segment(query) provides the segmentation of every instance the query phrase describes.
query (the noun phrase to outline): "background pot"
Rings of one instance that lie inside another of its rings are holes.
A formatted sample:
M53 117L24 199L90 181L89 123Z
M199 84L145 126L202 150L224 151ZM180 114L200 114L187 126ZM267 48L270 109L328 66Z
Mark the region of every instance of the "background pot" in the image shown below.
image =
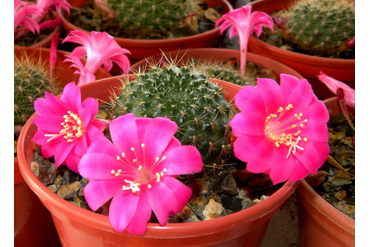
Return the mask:
M47 247L54 246L56 247L61 246L58 235L56 230L50 213L35 194L28 186L23 179L18 167L18 162L16 158L14 158L14 247L20 247L24 246L33 247Z
M168 224L162 227L158 224L149 223L146 234L140 237L131 235L125 232L121 233L115 232L109 222L108 217L83 209L72 204L59 197L44 186L30 170L30 164L33 159L32 145L31 139L36 130L36 126L29 120L22 131L18 145L19 164L22 175L29 186L38 196L51 213L61 241L64 246L78 246L82 244L89 247L100 246L201 246L260 246L270 218L281 206L286 199L293 193L299 182L287 182L276 192L267 199L247 209L237 213L212 220L188 223ZM96 97L103 100L107 100L113 91L117 91L122 82L123 76L103 79L81 87L82 99L89 97ZM226 90L225 98L231 99L241 87L222 81L213 80ZM134 79L134 75L129 75L130 79Z
M302 180L296 191L298 200L299 232L299 246L314 247L321 246L340 247L342 246L355 247L355 220L352 219L338 210L326 201L304 180ZM336 114L340 112L336 97L333 97L324 101L331 115ZM349 108L353 112L354 114L354 109Z
M77 68L72 68L68 67L73 64L69 62L62 62L66 59L65 55L70 55L70 53L65 51L57 50L57 63L55 67L54 75L56 75L58 79L59 84L63 87L67 84L72 81L78 82L79 78L79 74L74 74ZM49 64L50 50L49 48L29 47L14 47L14 56L19 59L24 59L27 57L36 61L40 60L47 65ZM109 77L111 77L111 74L101 67L96 71L95 75L97 80ZM85 65L86 59L81 59L82 63Z
M218 61L226 61L227 59L234 58L239 62L240 58L240 51L238 50L227 49L217 48L195 48L193 49L186 49L168 52L165 53L165 56L173 59L177 57L176 61L180 59L186 61L192 58L209 61L209 60ZM259 55L258 54L248 53L247 56L248 61L253 62L260 66L262 68L268 68L272 70L277 77L276 79L279 83L281 73L289 74L297 77L303 79L302 75L293 69L281 63L270 58ZM132 65L130 69L133 71L143 71L147 64L154 63L157 61L152 55Z
M330 76L349 85L351 88L355 88L355 59L341 59L327 58L307 55L295 52L284 50L266 43L252 36L251 35L248 45L248 49L250 52L259 54L274 59L283 63L294 69L308 79L312 86L315 93L321 100L335 96L326 86L317 79L317 75L319 75L321 71L329 76ZM270 15L275 10L277 11L288 7L295 0L281 0L277 1L265 0L259 0L248 4L252 6L252 11L262 11Z
M115 41L123 48L127 49L132 53L127 55L132 64L144 58L153 55L161 51L169 51L181 48L211 47L215 47L221 42L221 37L219 28L206 32L186 37L167 39L148 40L146 39L128 39L115 37ZM67 13L63 10L58 12L62 19L62 28L68 33L74 30L78 30L90 33L89 31L80 29L66 19ZM230 3L225 0L208 0L209 6L210 7L221 5L223 6L222 14L225 14L233 9ZM86 0L70 0L69 2L72 6L81 7ZM123 74L114 67L115 71L111 74L118 75Z

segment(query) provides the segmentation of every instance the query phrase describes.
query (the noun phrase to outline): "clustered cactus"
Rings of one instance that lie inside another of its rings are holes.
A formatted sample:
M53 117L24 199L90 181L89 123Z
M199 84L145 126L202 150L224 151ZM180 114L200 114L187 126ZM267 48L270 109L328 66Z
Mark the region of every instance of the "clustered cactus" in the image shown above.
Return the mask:
M58 91L58 87L55 82L56 78L51 75L48 68L47 64L41 61L36 61L27 57L23 59L16 58L14 62L14 125L23 125L34 112L34 101L45 96L45 91L50 92L56 94Z
M282 27L286 34L285 39L299 49L310 51L316 54L316 55L329 54L335 51L345 50L347 41L355 37L355 5L353 0L353 2L345 0L300 0L291 5L288 10L279 11L276 15L282 22Z
M194 12L194 11L197 6L198 1L194 0L103 0L107 7L114 10L117 19L121 20L123 26L135 28L142 28L162 30L167 30L178 24L178 22L188 15Z
M166 117L176 122L179 127L178 131L175 136L180 140L183 145L193 144L197 147L201 154L205 163L212 162L223 155L228 153L230 149L229 140L230 129L229 124L233 110L230 103L226 100L223 94L223 90L217 85L211 82L206 74L191 70L188 66L178 67L172 64L165 68L153 67L147 72L137 75L135 80L123 83L122 93L114 98L110 104L111 112L113 118L129 113L134 113L135 117Z

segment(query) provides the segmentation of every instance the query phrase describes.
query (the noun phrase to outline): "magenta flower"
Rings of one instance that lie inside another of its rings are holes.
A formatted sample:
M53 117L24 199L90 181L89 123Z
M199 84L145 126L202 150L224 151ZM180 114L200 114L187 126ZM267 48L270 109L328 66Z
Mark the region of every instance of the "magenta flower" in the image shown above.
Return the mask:
M75 67L79 69L80 79L78 85L82 85L91 82L91 78L95 79L94 73L103 65L107 71L111 71L114 62L127 74L128 70L130 66L130 62L127 56L122 53L130 53L129 51L119 46L112 36L104 32L99 32L91 31L91 37L87 34L81 31L76 30L69 33L62 43L67 42L73 42L83 45L75 48L65 61L71 62L75 64ZM88 58L84 67L77 61L84 57Z
M22 2L18 0L14 0L14 28L17 32L15 35L14 40L16 40L23 36L28 30L33 32L37 31L38 33L43 29L51 28L57 25L61 22L61 18L59 17L55 19L42 22L45 16L49 10L54 9L59 10L57 9L64 8L69 14L71 6L66 0L37 0L35 4L29 5L28 6L26 2ZM23 26L25 28L19 28L19 26ZM21 4L25 7L20 8ZM37 9L39 11L34 11Z
M247 51L248 41L250 36L254 32L258 37L262 32L262 26L268 26L273 32L273 26L274 24L272 19L269 15L265 13L260 11L256 11L251 13L252 6L247 5L237 9L233 10L225 14L215 22L215 28L222 22L220 29L221 35L230 25L229 36L230 40L234 35L239 35L240 55L240 72L241 76L245 77L245 71L247 59Z
M56 167L64 163L73 171L78 173L77 167L81 157L85 154L88 147L97 136L103 136L102 132L107 125L103 122L94 118L98 111L98 101L92 98L88 98L81 103L81 93L79 88L75 86L75 82L71 82L64 87L63 93L60 99L45 91L45 98L40 98L35 101L34 105L37 115L32 121L37 125L37 131L32 140L41 146L42 155L46 158L54 156Z
M234 143L235 156L241 160L247 162L247 170L254 173L265 173L269 175L273 183L276 184L287 180L292 181L297 181L306 177L309 173L316 174L319 168L323 165L329 154L328 134L327 123L329 116L328 111L323 102L318 100L312 91L311 86L306 79L301 80L289 75L281 74L280 81L280 86L273 79L257 79L257 86L245 86L235 95L235 103L241 111L231 120L230 124L233 133L237 138Z
M26 2L17 0L14 0L14 31L15 33L24 29L30 30L30 31L34 33L36 32L40 33L40 28L38 22L34 20L30 15L34 15L43 16L43 10L38 6L34 5L30 5Z
M336 95L338 94L338 89L342 89L344 93L344 99L345 101L350 107L355 108L355 90L351 88L347 85L344 83L337 80L333 78L328 76L322 72L320 70L320 75L318 75L318 79L322 82Z
M177 129L176 123L166 118L137 118L131 113L112 120L110 124L110 132L113 143L104 137L98 137L91 145L81 160L79 167L80 174L90 181L84 189L84 195L90 208L95 211L113 197L109 210L109 219L112 226L118 232L126 231L132 234L141 235L145 233L147 224L153 211L161 225L165 225L169 214L174 214L181 211L191 196L192 190L176 179L177 175L199 172L202 168L202 160L199 152L193 145L181 146L180 141L173 136Z

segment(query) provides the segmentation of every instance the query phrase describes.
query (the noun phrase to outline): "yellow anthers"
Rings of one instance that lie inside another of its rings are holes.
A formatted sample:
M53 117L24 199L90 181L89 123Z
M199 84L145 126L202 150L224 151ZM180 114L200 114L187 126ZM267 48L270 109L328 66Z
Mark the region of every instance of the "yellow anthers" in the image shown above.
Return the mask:
M152 185L151 187L151 184L148 184L148 188L151 189Z
M275 146L278 147L280 146L278 142L275 142Z
M116 173L115 170L111 170L111 174L115 175L116 177L120 175L122 171L123 170L119 169L118 170Z
M140 171L142 169L142 165L139 165L138 170Z
M145 144L143 142L141 145L142 148L145 148Z
M158 157L156 157L155 161L156 159L156 162L158 162L160 158Z
M133 159L133 162L136 163L137 161L137 159Z
M287 111L293 108L293 106L294 105L290 104L285 108Z
M304 122L307 123L308 121L308 119L305 119Z
M303 138L304 142L307 142L309 140L307 138Z
M135 148L133 147L131 147L131 151L135 151Z
M293 135L298 136L301 132L301 130L299 130Z
M294 124L290 127L295 128L297 127L296 124Z
M164 172L167 172L167 170L165 167L160 173L158 172L155 174L157 178L157 180L155 181L160 182L160 177L163 176L164 176Z
M301 125L299 126L303 128L305 126L303 124L299 124Z
M284 111L284 108L283 107L279 107L278 113L279 111L279 113Z
M78 115L73 113L70 111L68 111L68 115L63 115L64 121L59 124L64 128L60 130L59 134L46 134L43 136L48 137L52 137L46 141L48 142L52 140L57 137L62 136L67 142L71 142L82 137L85 133L85 128L84 124Z
M299 113L299 116L302 117L303 115L303 113Z
M115 158L118 160L120 160L120 157L118 156Z
M123 153L120 155L124 158L125 157L125 153Z

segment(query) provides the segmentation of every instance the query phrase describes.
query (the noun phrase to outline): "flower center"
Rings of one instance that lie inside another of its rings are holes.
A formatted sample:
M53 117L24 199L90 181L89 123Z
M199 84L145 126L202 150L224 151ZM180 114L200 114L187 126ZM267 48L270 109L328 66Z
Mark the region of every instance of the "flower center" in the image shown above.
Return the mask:
M63 116L64 120L61 124L62 128L63 127L59 133L60 134L45 134L44 136L48 137L52 137L46 141L48 142L55 138L62 135L67 142L71 142L82 137L85 133L86 131L84 123L78 115L70 111L68 111L68 115Z
M139 185L146 184L149 189L153 186L149 183L154 178L156 182L160 182L161 178L167 170L165 167L161 172L156 172L154 175L153 169L159 164L166 158L166 156L156 157L154 164L148 169L142 168L147 167L145 164L145 144L141 144L143 159L139 159L134 147L130 149L134 154L135 158L130 161L126 157L125 153L122 153L121 156L117 156L117 160L119 160L124 163L124 165L129 167L132 169L131 171L123 172L122 176L123 175L128 178L129 177L133 178L132 180L124 179L125 185L123 185L122 190L130 190L134 193L141 190ZM120 176L123 171L119 169L116 171L111 169L111 174L115 176Z
M303 128L307 125L308 119L303 119L303 114L299 113L291 114L288 118L285 114L289 112L293 109L293 105L290 104L284 108L280 106L276 113L272 113L266 117L265 134L268 138L272 140L277 148L279 148L281 144L289 147L288 153L285 159L288 159L291 153L295 156L296 149L303 150L303 148L299 146L299 143L302 139L305 143L309 140L305 137L301 137L301 133Z

